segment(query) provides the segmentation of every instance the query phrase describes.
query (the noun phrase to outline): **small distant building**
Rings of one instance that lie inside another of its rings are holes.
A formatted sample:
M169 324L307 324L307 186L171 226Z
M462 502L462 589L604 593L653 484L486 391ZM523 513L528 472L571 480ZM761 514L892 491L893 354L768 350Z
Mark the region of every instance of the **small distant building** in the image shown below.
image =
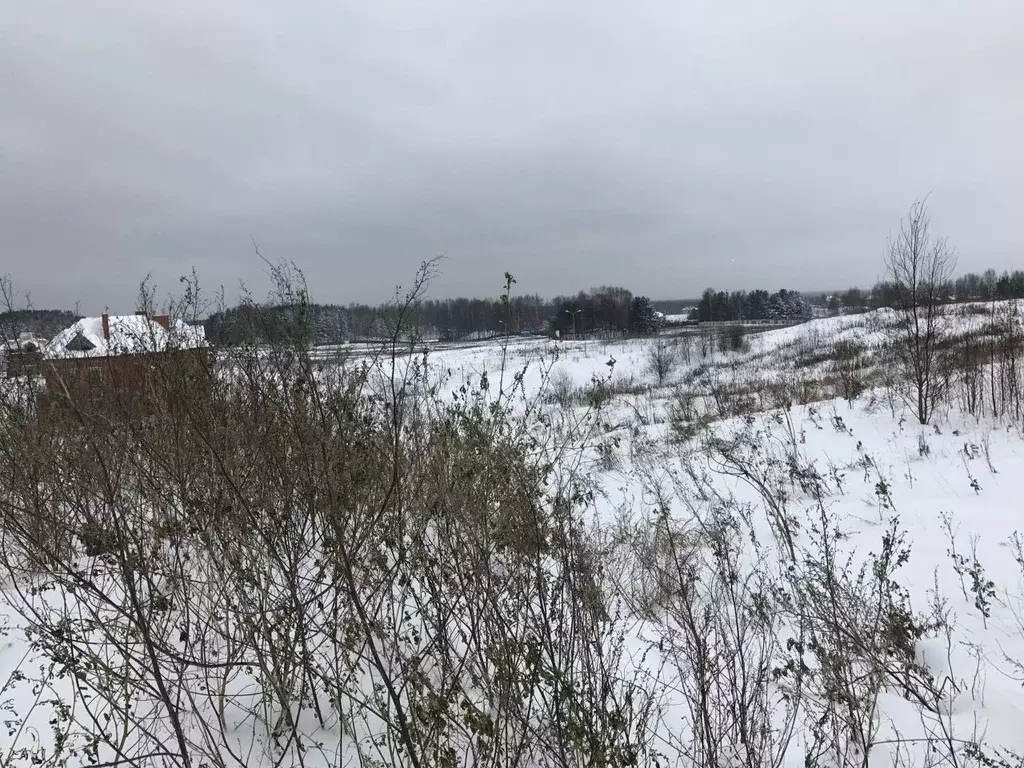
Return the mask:
M678 313L672 313L664 315L664 321L666 325L673 326L678 326L694 324L698 318L698 311L696 307L683 306Z
M141 312L131 315L104 315L83 318L59 333L42 349L42 365L48 399L52 402L65 398L98 397L108 393L132 399L145 393L158 364L179 364L182 375L194 366L208 367L211 362L203 326L194 326L166 315L149 315Z
M22 333L15 339L9 340L0 345L0 352L3 358L0 362L7 378L12 378L35 375L39 373L43 357L43 349L46 344L46 340L30 332Z

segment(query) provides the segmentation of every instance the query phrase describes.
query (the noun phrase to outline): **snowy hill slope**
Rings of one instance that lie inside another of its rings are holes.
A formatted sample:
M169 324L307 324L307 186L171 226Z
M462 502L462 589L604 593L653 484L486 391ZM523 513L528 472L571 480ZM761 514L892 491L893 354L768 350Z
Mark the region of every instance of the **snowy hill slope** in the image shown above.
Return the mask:
M605 616L599 656L628 700L648 702L641 711L604 697L599 730L614 729L623 711L631 717L609 765L762 765L979 766L1024 752L1024 583L1024 433L1012 407L978 406L972 415L959 393L978 383L951 372L949 395L928 426L918 425L893 387L885 349L892 340L892 312L811 321L799 326L745 336L738 348L724 335L599 342L511 342L441 350L420 359L404 358L418 396L504 402L544 452L555 441L554 471L583 504L573 521L593 549ZM299 710L292 728L311 746L280 745L274 735L285 719L260 669L240 665L223 689L189 704L187 728L199 740L212 723L229 764L292 764L355 764L370 751L382 764L403 764L402 752L383 747L390 711L352 705L353 701L392 702L362 650L334 712ZM0 752L0 765L51 758L75 722L77 754L62 753L70 766L117 756L84 748L91 727L61 705L82 692L65 658L26 637L25 594L35 576L17 584L7 581L0 616L0 704L9 714L11 746ZM982 400L994 399L996 347L1021 322L1012 305L963 305L942 319L943 341L976 341ZM416 585L401 581L395 606L377 594L375 601L398 628L393 639L381 625L372 634L427 666L432 651L419 635L436 618L416 598ZM501 711L467 694L459 716L434 697L428 723L451 722L448 739L468 765L489 752L474 752L480 732L494 732ZM321 660L346 649L327 619L303 636L296 624L280 627L300 658ZM194 576L217 616L230 611L217 558L196 558ZM74 612L76 594L30 594L35 602ZM126 753L147 743L134 732L120 743ZM104 598L117 602L123 585L110 578ZM169 656L186 653L190 637L184 631ZM402 667L398 680L428 684ZM159 712L158 697L141 701ZM136 765L161 764L135 755ZM536 706L555 706L544 693ZM520 764L546 764L540 755Z

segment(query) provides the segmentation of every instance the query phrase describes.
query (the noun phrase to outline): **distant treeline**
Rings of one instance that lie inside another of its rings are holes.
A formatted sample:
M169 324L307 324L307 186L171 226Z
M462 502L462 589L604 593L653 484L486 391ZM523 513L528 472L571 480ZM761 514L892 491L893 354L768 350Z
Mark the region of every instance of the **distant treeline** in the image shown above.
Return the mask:
M678 314L685 307L694 307L690 319L704 321L763 320L798 321L812 317L814 309L832 314L866 311L895 304L896 296L892 285L883 281L868 290L855 287L836 293L803 294L783 288L773 293L763 290L725 292L706 289L699 300L652 300L621 287L605 286L547 300L537 295L512 296L509 300L468 298L425 300L410 311L403 324L425 338L452 340L483 338L524 333L569 336L609 336L651 333L661 321L657 313ZM208 339L217 344L237 343L247 339L266 342L287 328L294 328L298 317L312 344L327 344L388 337L398 322L397 309L392 306L313 304L306 306L257 307L245 304L212 314L204 323ZM942 291L950 301L982 301L1024 298L1024 270L1004 271L1001 275L992 270L981 273L966 273L949 282ZM14 338L25 331L49 338L80 319L76 313L65 310L30 310L0 311L0 340Z
M771 295L765 290L723 292L708 288L704 292L697 306L694 319L704 322L715 321L757 320L798 321L809 319L813 311L811 305L803 295L795 291L782 289Z
M1019 299L1024 298L1024 270L1005 271L999 274L993 268L981 273L965 273L946 283L939 292L949 302L963 302ZM825 307L833 314L864 311L894 306L898 303L895 285L885 280L877 283L869 290L853 287L841 292L830 294L818 294L811 298L811 304Z
M403 318L403 327L425 338L445 340L479 339L505 335L542 334L576 337L643 335L655 332L663 320L653 301L622 287L604 286L547 300L536 295L514 296L509 299L470 299L424 300ZM387 338L399 324L398 310L392 306L310 304L306 306L259 308L246 304L212 314L205 323L207 338L215 344L233 344L248 340L272 340L275 333L294 326L299 316L312 344L327 344ZM766 291L719 293L706 290L693 319L710 320L757 319L801 320L811 316L810 304L800 293L783 289L771 295ZM677 302L658 302L664 308L681 305Z
M389 337L400 322L399 310L391 305L375 306L356 304L346 306L314 303L303 307L255 307L251 305L242 305L212 314L205 323L207 338L217 344L232 344L253 338L271 340L275 332L302 316L313 344L327 344ZM507 304L499 299L480 299L426 300L411 308L401 320L403 326L428 338L463 338L467 336L505 334L507 325L509 333L542 328L551 310L550 304L535 296L512 297Z
M619 287L601 287L572 296L546 300L536 295L514 296L508 299L472 299L424 300L402 317L404 327L426 338L449 340L469 339L505 335L558 333L564 336L601 334L616 335L651 333L657 328L658 318L650 300ZM300 316L313 344L327 344L388 337L399 323L398 310L392 306L310 304L302 307L292 306L267 308L243 305L212 314L205 323L207 338L218 344L231 344L253 339L270 340L283 328L294 326L294 321Z
M0 342L13 340L23 333L28 333L48 339L79 320L81 315L66 310L44 309L20 309L0 312Z
M966 273L947 283L942 292L950 301L982 301L1024 298L1024 270L1005 271L1000 275L990 269L983 273ZM870 306L874 308L893 305L895 298L895 290L891 283L883 282L876 285L872 290Z

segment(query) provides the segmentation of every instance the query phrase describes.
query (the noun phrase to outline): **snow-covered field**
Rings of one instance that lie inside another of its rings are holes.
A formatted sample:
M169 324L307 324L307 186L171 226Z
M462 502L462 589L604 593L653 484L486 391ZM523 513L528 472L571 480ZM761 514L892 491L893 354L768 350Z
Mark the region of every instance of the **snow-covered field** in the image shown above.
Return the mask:
M660 765L707 765L691 734L703 725L696 707L700 675L691 656L697 638L685 625L687 596L651 574L639 576L641 543L661 524L690 534L689 589L725 607L740 594L755 602L770 592L776 606L805 600L807 627L782 610L773 619L774 639L704 615L703 636L711 639L710 662L725 681L708 705L724 723L742 682L758 689L774 723L784 733L788 707L796 708L791 741L780 747L763 735L719 733L718 765L781 766L863 764L875 766L982 765L972 744L993 756L1024 752L1024 538L1024 426L1011 418L971 417L954 402L945 403L925 427L885 390L886 373L878 364L892 314L873 313L827 319L746 336L742 349L727 352L700 338L562 342L521 340L434 351L427 356L427 376L448 394L486 378L490 393L517 388L521 402L541 401L550 417L575 417L573 435L592 493L593 535L617 541L631 530L632 546L607 548L611 583L620 584L627 667L644 670L658 696L658 715L650 726ZM17 610L1 608L0 621L0 707L11 723L0 765L20 765L15 742L45 744L51 733L40 720L30 729L13 716L29 712L39 691L17 683L19 675L47 664L22 636ZM845 615L854 604L835 606L830 621L850 621L848 645L863 641L856 632L873 623L877 631L859 663L829 668L862 698L854 707L820 677L794 693L795 677L779 671L790 658L820 673L829 662L828 643L846 630L818 615L828 583L834 599L864 598L863 613ZM980 333L991 320L984 306L944 318L946 336ZM851 349L864 390L844 399L835 349ZM336 765L359 764L350 737L337 735ZM820 745L825 731L846 745L841 754ZM865 759L863 736L850 734L867 721L869 758ZM879 670L883 662L899 666L900 680ZM705 575L725 566L737 572L727 579ZM817 741L807 713L822 713ZM731 553L711 553L720 535ZM272 764L254 753L251 764ZM822 577L823 558L834 568Z
M824 478L824 507L836 522L849 570L854 571L879 550L893 520L906 538L910 556L899 577L915 613L928 614L941 602L949 633L924 636L917 644L918 661L945 687L948 711L937 715L886 689L880 694L878 746L871 764L890 765L908 748L910 764L927 764L927 745L941 734L943 719L950 739L1024 752L1024 642L1024 563L1014 541L1024 533L1024 425L970 417L950 406L925 427L875 389L849 403L837 397L794 407L783 420L779 408L718 421L710 433L728 437L745 435L764 450L755 463L766 467L772 445L781 463L790 449ZM867 375L876 376L871 357L885 342L893 313L874 313L817 320L793 327L748 335L744 351L702 354L699 340L691 338L668 343L676 361L660 385L652 368L652 340L570 342L483 347L436 354L431 363L461 382L524 364L527 393L548 392L561 380L583 390L602 378L616 394L602 409L600 446L612 446L613 458L598 450L594 462L601 489L598 505L608 525L625 509L635 510L651 505L651 482L679 476L681 462L707 470L719 492L741 504L765 507L759 493L712 456L670 445L669 408L675 389L703 393L707 376L719 372L732 385L759 391L774 381L816 381L827 375L832 348L844 342L863 349ZM991 320L991 305L964 305L944 321L944 334L951 336L980 332ZM811 530L822 511L818 499L795 494L790 508L799 529ZM773 539L764 515L754 518L752 528L762 542ZM795 739L786 764L804 764L802 736ZM674 514L685 520L689 512L677 497ZM813 541L802 537L797 547L813 547Z

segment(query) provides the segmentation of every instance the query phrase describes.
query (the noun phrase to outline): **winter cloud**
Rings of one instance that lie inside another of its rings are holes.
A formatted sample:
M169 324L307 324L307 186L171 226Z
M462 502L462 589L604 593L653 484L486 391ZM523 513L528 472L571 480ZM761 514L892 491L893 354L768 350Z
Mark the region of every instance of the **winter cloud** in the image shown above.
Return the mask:
M317 300L383 300L427 257L448 256L434 295L496 294L504 271L514 272L522 290L549 295L599 284L620 284L656 297L694 297L705 287L822 289L872 283L880 271L884 239L914 198L930 192L934 226L958 245L962 269L1020 267L1024 251L1019 212L1024 205L1024 98L1024 5L1015 0L970 3L924 0L824 3L819 0L634 0L522 0L357 2L238 0L149 3L132 0L0 0L0 267L41 306L129 309L138 283L147 273L167 292L194 265L208 286L265 288L264 267L253 251L252 238L269 259L292 259L305 270Z

